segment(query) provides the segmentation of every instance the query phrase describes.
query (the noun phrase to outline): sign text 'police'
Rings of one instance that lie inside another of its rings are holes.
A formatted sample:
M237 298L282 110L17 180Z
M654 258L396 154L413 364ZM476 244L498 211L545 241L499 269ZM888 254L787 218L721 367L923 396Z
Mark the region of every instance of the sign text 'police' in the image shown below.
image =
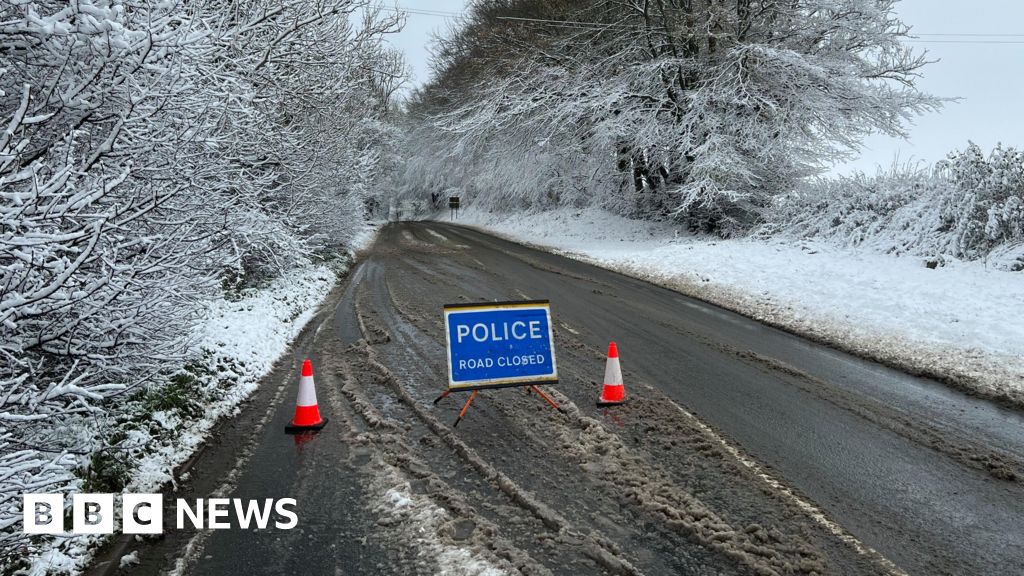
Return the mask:
M461 389L548 382L557 380L552 339L549 305L544 301L495 304L452 305L445 306L445 317L448 337L450 377L449 388Z

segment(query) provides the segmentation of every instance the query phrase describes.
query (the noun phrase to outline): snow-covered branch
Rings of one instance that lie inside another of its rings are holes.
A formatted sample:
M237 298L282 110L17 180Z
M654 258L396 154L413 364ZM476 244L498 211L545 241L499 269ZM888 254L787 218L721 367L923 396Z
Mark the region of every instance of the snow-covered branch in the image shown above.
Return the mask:
M411 106L408 182L435 182L438 190L456 186L482 204L599 204L628 215L679 221L696 229L725 233L747 229L757 221L772 195L791 189L797 182L850 155L870 132L901 134L911 117L937 109L942 100L917 91L913 82L928 59L904 45L909 29L894 16L894 0L805 0L765 3L602 0L551 6L525 1L519 2L476 1L465 26L443 42L437 54L438 79L421 92ZM495 180L495 165L507 163L508 180Z
M362 223L370 192L392 158L397 135L388 123L394 89L404 73L401 60L382 43L382 35L400 28L401 17L384 14L368 0L230 0L226 2L43 0L0 5L0 43L7 57L0 67L0 269L0 539L4 553L17 554L19 534L8 532L25 486L71 489L90 464L88 455L110 443L108 425L117 421L125 399L162 384L191 354L189 337L198 307L225 286L236 288L268 281L328 245L340 248ZM49 433L87 413L97 425L84 434Z

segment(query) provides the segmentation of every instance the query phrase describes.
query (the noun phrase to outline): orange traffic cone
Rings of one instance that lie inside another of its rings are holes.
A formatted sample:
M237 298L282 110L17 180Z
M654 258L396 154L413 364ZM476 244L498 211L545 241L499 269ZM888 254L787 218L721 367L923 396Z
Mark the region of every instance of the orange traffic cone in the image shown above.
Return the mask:
M326 425L327 419L320 417L313 378L312 364L310 360L306 359L303 364L299 386L295 415L292 421L285 429L285 433L294 434L310 431L318 431Z
M622 375L619 360L617 346L615 342L611 342L609 346L603 390L600 398L597 403L598 406L607 406L621 404L625 402L625 393Z

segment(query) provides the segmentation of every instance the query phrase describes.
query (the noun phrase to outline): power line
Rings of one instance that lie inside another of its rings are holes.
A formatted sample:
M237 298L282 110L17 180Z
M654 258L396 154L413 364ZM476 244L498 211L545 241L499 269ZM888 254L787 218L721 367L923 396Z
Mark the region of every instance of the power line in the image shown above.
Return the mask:
M905 42L916 43L968 44L996 44L1001 45L1024 44L1024 40L1013 40L1012 38L1024 38L1024 33L912 33ZM585 31L602 31L613 30L626 31L643 30L643 26L618 23L611 23L504 16L500 16L496 19L522 22L553 25L569 29ZM381 7L385 10L421 15L450 18L461 18L466 16L468 12L456 12L440 10L406 8L397 5L393 7Z
M935 43L958 44L1024 44L1024 40L945 40L915 39L909 39L905 42L918 43Z
M1024 37L1024 34L1016 33L1008 33L1004 34L996 33L913 33L912 36L943 37Z
M908 42L923 43L989 44L1024 44L1024 40L1008 40L1005 38L1024 38L1024 34L1009 33L1005 34L989 33L916 33L908 35ZM568 21L518 17L498 17L498 19L549 24L578 29L600 31L610 29L616 29L625 31L642 29L644 27L618 23L606 23L579 21ZM993 38L990 40L978 40L942 39L947 37L963 38ZM920 38L922 37L936 37L940 39Z
M1024 34L966 33L919 33L908 35L907 42L918 43L976 44L1024 44L1024 40L1009 40L1005 38L1024 38ZM548 24L578 30L603 31L611 29L625 31L642 30L644 27L617 23L605 23L578 21L569 21L516 17L498 17L498 19ZM959 38L993 38L991 39L972 40L964 39L943 39L948 37ZM929 37L937 37L940 39L933 39Z
M409 13L413 14L443 17L455 17L457 18L466 16L468 12L456 12L428 9L421 9L407 8L399 6L379 6L379 8L386 11L395 12Z

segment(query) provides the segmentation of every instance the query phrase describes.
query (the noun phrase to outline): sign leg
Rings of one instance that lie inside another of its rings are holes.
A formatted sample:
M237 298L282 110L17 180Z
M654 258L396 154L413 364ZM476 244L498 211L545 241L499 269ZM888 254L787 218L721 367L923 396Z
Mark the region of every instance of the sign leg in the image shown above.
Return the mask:
M546 401L553 407L560 412L564 414L567 412L562 408L551 398L536 386L534 385L527 387L532 390L538 394L542 398Z
M433 404L438 404L442 399L446 398L450 394L450 390L446 390L448 391L445 391L433 401Z
M473 390L470 395L467 401L453 425L453 428L458 426L461 421L465 415L476 396L479 390Z

